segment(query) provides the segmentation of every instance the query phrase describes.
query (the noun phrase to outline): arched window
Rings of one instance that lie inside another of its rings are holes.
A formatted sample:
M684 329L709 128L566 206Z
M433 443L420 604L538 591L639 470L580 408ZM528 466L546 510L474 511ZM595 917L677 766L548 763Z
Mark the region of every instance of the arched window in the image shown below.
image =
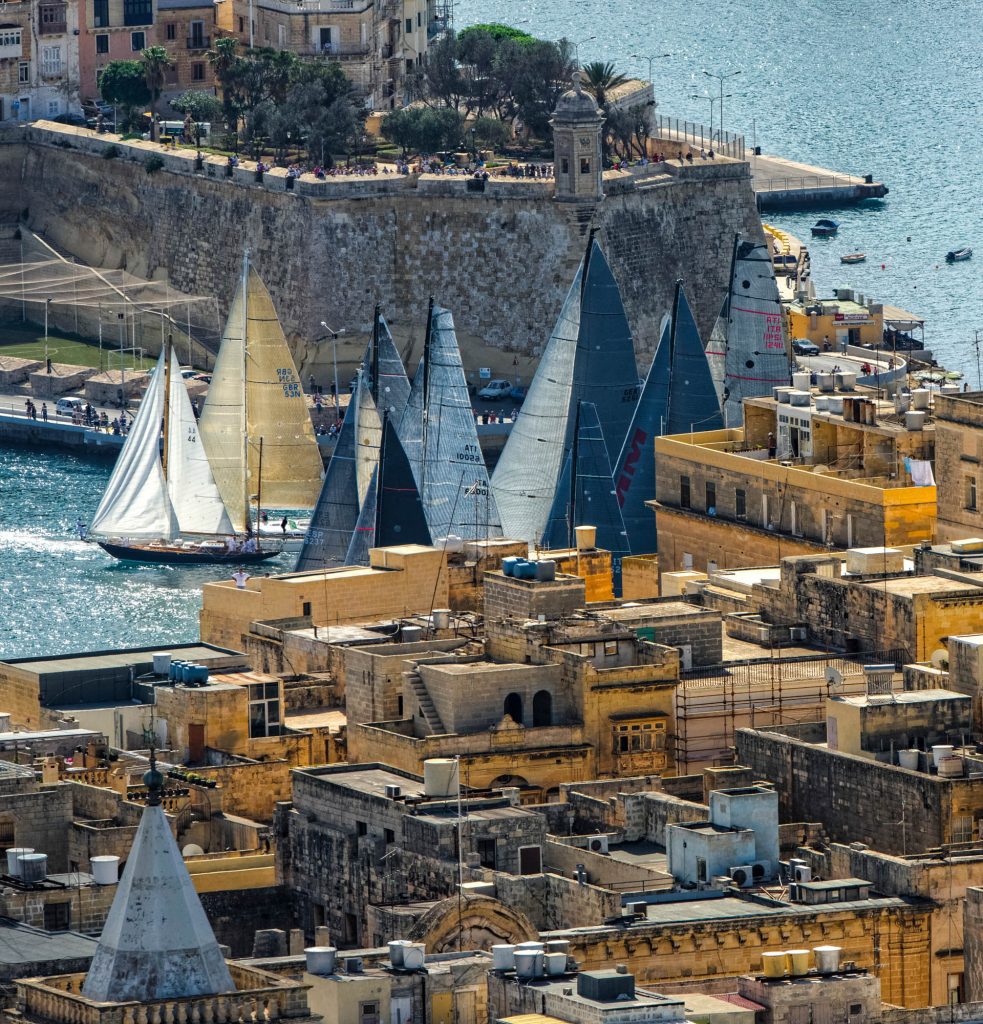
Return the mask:
M533 700L533 726L536 727L548 726L552 724L552 696L547 690L541 690L534 695Z
M506 696L504 703L504 714L510 717L518 724L522 724L523 720L523 714L522 699L519 694L513 692Z

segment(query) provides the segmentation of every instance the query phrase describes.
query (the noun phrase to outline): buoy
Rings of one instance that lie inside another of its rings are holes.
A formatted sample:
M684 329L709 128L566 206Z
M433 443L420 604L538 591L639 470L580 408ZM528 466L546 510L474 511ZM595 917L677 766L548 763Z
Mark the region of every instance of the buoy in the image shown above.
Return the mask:
M906 242L911 242L911 236L909 235L906 240L908 241Z
M882 262L881 267L882 271L886 269L886 264L883 264Z

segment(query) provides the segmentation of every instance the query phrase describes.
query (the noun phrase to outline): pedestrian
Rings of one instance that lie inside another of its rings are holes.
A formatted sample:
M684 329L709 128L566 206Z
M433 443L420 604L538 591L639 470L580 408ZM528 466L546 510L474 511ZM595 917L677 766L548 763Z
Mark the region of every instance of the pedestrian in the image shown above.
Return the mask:
M285 539L287 531L288 523L288 518L285 514L281 521L280 525L282 534Z
M312 373L309 378L309 390L312 395L316 392L316 385L315 378Z
M31 417L32 421L37 421L37 408L32 402L31 409Z
M249 577L243 568L239 567L233 574L233 578L237 589L246 589L246 583Z
M43 422L48 423L48 411L46 403L42 403L42 418Z
M824 335L823 340L823 351L828 353L831 349L831 344L829 340L828 335Z
M777 452L777 447L774 434L769 431L768 438L768 456L769 460L774 460Z

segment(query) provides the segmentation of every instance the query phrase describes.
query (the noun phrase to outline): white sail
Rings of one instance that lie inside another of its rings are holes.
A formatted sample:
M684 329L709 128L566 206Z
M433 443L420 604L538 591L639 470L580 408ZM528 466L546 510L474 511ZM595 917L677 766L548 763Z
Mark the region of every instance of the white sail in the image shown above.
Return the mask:
M528 392L492 477L492 489L501 518L505 536L538 543L546 526L564 461L574 368L581 314L581 285L583 269L582 263L569 290Z
M101 501L92 520L88 533L93 538L173 539L178 535L179 529L164 478L159 452L161 424L164 411L165 356L162 352L147 389Z
M219 492L199 435L197 423L176 353L171 349L171 355L167 434L167 460L166 477L169 496L181 532L185 534L213 534L232 535L233 527Z

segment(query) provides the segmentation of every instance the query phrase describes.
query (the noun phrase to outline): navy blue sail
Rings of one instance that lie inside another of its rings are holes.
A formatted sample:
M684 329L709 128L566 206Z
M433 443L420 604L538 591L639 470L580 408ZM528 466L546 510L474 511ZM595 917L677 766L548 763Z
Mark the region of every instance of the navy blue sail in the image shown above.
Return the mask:
M579 403L588 402L594 406L603 437L609 451L618 450L627 432L639 395L638 376L633 340L618 285L600 246L592 234L582 278L580 319L569 409L568 442L572 435L573 423Z
M352 535L358 519L359 511L355 447L357 392L342 423L340 433L328 467L318 500L297 562L296 571L316 570L344 565Z
M654 512L644 504L655 497L655 438L663 434L668 420L671 355L671 321L667 319L629 428L614 469L615 494L623 516L630 553L635 554L655 553L657 544Z
M369 550L376 546L375 542L377 507L377 490L379 471L379 466L375 465L372 472L356 525L353 531L344 562L345 566L367 566L369 562Z
M700 335L681 282L677 281L674 299L670 340L670 365L668 411L664 435L721 429L724 425L717 389Z
M596 527L596 546L612 552L615 594L620 594L621 572L621 558L628 553L626 531L612 481L611 466L597 411L592 403L582 402L578 405L575 419L574 440L560 479L542 546L549 548L572 548L575 544L575 527L585 525Z

